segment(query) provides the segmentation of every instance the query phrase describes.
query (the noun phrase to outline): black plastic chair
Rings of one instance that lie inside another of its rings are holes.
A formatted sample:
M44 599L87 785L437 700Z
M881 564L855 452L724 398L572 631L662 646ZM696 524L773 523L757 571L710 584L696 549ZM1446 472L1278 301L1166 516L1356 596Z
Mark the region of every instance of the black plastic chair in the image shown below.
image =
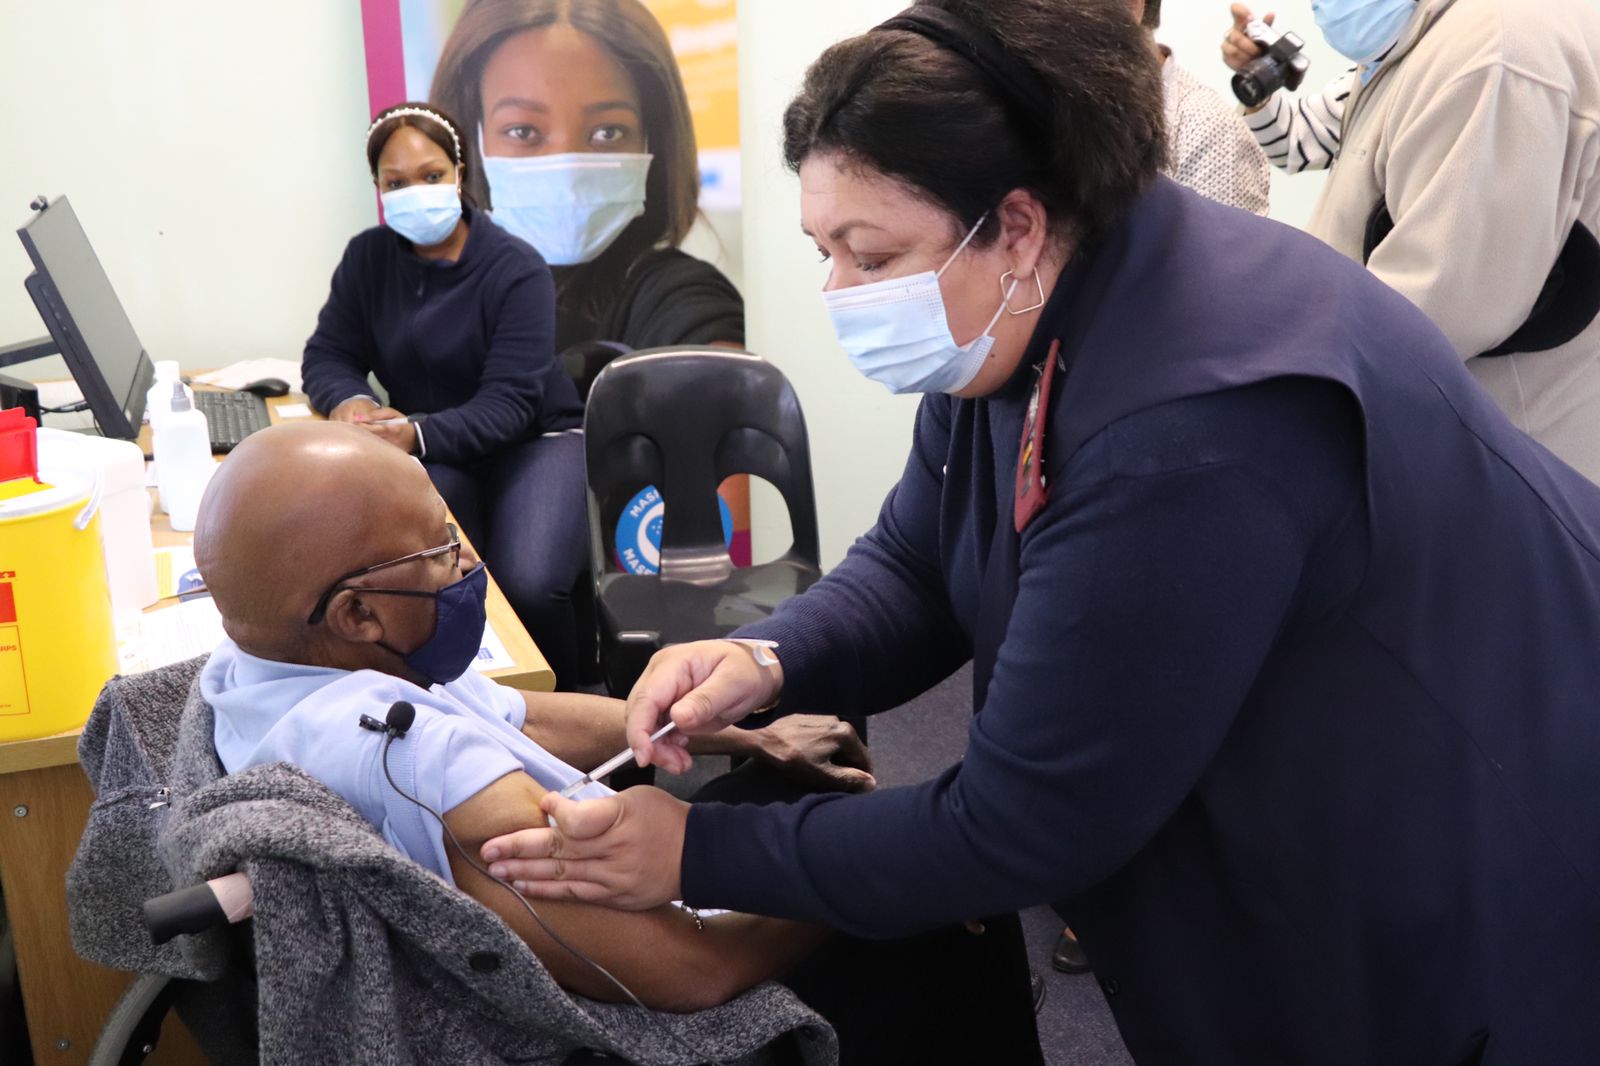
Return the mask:
M718 637L768 616L782 601L804 590L821 577L816 511L806 430L798 399L782 372L757 355L726 349L666 348L639 352L610 361L592 384L584 423L593 567L602 671L609 692L624 698L655 651L670 644ZM746 568L734 568L726 547L717 490L723 479L745 473L772 483L786 503L794 542L778 560ZM639 490L656 485L664 504L659 575L624 573L614 553L614 534L622 514Z
M593 383L605 366L620 356L631 353L632 348L618 342L598 340L576 344L562 351L558 358L577 389L580 400L586 402Z

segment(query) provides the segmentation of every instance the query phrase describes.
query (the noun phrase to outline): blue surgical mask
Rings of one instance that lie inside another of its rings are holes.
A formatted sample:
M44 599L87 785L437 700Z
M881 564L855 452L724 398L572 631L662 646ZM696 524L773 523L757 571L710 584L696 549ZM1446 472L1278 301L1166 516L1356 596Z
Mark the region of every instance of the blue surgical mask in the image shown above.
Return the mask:
M858 371L896 393L958 392L974 380L995 342L990 332L1006 309L1018 283L1014 279L1002 293L1002 302L980 337L962 346L950 334L939 278L969 244L988 215L982 217L940 269L846 288L822 294L839 342Z
M408 667L435 684L443 684L457 679L469 668L481 649L486 620L487 571L481 563L460 579L439 589L433 595L436 606L436 619L433 634L412 652L403 653L385 644L379 644L390 652L401 656Z
M1361 64L1371 64L1396 44L1417 7L1416 0L1312 0L1314 19L1330 45L1352 61Z
M381 194L385 224L414 244L425 247L435 245L446 239L454 229L462 214L459 188L453 185L419 183Z
M592 261L608 248L632 221L644 214L647 178L653 156L647 153L567 153L532 157L484 157L484 171L493 205L492 220L530 244L553 266L568 266Z

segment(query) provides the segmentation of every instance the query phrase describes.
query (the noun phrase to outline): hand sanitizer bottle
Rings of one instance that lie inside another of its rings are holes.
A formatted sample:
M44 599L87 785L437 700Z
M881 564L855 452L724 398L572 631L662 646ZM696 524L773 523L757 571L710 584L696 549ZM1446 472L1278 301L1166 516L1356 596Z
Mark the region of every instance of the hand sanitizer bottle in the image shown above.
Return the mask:
M195 527L200 499L217 466L211 453L209 429L204 414L193 407L190 397L181 381L173 381L168 411L154 425L153 449L159 493L163 509L168 513L172 529L179 531L192 531Z
M180 380L181 371L177 361L163 360L154 362L154 378L147 392L144 414L144 419L154 428L159 418L168 412L173 391L172 384ZM186 387L184 392L192 398L192 393Z

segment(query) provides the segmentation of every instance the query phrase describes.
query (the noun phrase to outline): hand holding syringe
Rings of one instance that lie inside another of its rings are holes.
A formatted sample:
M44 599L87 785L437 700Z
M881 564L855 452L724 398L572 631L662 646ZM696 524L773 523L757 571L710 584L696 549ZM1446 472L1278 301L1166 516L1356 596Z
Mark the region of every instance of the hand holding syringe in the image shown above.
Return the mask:
M613 772L635 756L630 747L622 751L576 781L561 790L559 794L568 799L574 798L578 791ZM650 736L652 744L676 729L676 722L670 721Z

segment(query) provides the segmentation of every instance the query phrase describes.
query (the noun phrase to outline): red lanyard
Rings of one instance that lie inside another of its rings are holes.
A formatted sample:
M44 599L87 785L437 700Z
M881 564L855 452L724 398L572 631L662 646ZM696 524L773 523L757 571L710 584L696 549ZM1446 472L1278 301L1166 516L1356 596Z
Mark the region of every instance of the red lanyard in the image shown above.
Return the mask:
M1015 486L1014 524L1019 535L1048 502L1049 489L1044 472L1044 445L1054 373L1059 362L1060 341L1056 340L1051 345L1042 371L1030 397L1021 437Z

